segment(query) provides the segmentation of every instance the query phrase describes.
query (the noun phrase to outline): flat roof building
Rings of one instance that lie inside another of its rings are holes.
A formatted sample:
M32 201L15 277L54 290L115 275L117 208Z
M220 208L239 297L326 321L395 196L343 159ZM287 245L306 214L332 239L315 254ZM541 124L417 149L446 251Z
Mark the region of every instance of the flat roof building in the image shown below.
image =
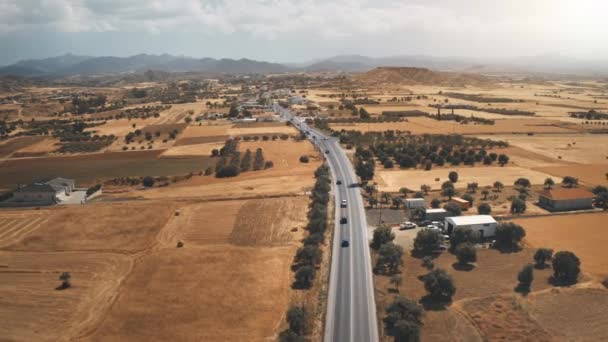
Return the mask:
M457 228L461 228L466 227L470 228L475 231L479 232L481 238L494 236L496 228L498 224L496 220L492 216L488 215L472 215L468 216L459 216L449 217L445 218L445 227L449 235Z

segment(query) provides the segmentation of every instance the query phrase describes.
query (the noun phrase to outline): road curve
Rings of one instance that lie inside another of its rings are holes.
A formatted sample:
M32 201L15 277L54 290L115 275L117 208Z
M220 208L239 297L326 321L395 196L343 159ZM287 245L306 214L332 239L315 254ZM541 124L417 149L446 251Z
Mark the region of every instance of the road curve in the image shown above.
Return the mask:
M357 183L355 172L346 154L335 138L328 137L317 131L307 126L303 119L292 117L289 111L275 104L275 109L285 120L292 120L301 131L309 133L309 138L318 146L325 157L334 181L333 187L336 206L334 235L333 239L328 298L324 337L324 342L339 341L373 342L378 341L378 328L376 316L376 311L367 225L362 197L358 186L351 186ZM349 247L340 247L342 239L349 241ZM344 198L347 202L346 208L341 208L340 203ZM342 217L347 217L347 224L339 224ZM341 185L335 184L337 180L342 181Z

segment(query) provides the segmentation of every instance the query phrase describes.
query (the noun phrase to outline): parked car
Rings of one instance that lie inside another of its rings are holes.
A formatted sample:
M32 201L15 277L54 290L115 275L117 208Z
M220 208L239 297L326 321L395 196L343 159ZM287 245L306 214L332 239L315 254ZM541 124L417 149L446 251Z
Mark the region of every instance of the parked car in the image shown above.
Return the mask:
M340 220L340 224L345 224L347 223L347 219L346 217L342 217Z
M349 243L348 240L343 239L341 242L341 247L349 247Z
M400 224L399 227L400 230L412 229L416 228L416 224L408 221Z

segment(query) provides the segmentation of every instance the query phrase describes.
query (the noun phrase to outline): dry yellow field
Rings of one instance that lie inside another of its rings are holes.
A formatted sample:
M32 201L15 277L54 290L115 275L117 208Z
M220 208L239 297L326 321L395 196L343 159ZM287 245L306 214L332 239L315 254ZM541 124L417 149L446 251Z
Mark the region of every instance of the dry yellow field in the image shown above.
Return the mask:
M378 184L379 191L388 192L397 192L400 188L405 187L414 191L418 191L421 185L426 184L431 186L432 190L441 189L441 184L447 180L449 171L456 171L459 175L458 182L455 184L456 188L466 188L467 183L477 182L480 187L487 186L492 186L495 181L500 181L505 185L512 185L514 181L521 177L528 178L532 184L543 184L544 180L552 175L541 172L527 169L515 166L494 166L488 167L480 166L478 167L458 167L435 169L429 171L419 170L381 170L376 172L375 180Z
M594 276L601 280L608 275L608 254L605 247L608 243L608 235L605 230L605 223L608 218L608 213L596 213L569 215L562 215L542 217L516 219L513 221L526 228L526 242L531 246L538 248L544 247L551 248L555 251L568 250L574 252L581 260L581 270Z
M225 144L221 143L205 143L201 144L183 145L177 146L173 146L169 148L161 154L161 157L173 157L196 156L210 156L213 149L219 149Z

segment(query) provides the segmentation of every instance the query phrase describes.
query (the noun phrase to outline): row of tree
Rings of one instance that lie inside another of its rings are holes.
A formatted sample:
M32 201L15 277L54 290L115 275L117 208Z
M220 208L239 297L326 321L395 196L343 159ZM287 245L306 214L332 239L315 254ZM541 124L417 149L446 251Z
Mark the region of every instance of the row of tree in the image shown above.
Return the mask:
M299 289L307 289L312 286L316 272L316 267L321 263L322 255L320 245L324 240L325 233L327 226L328 213L327 209L330 197L329 195L331 180L329 174L329 168L325 165L321 165L315 172L316 181L311 193L311 197L312 201L308 213L308 223L306 228L308 232L308 236L303 241L303 246L299 248L295 255L292 267L295 273L295 278L292 287Z

